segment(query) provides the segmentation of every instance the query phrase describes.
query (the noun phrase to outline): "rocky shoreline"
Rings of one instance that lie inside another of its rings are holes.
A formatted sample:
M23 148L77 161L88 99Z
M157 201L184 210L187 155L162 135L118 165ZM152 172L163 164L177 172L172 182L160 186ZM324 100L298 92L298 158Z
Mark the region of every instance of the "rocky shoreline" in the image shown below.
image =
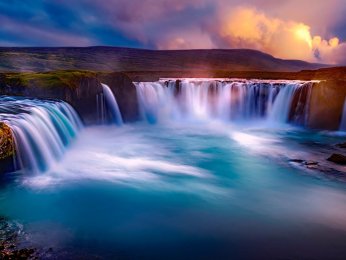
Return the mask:
M291 165L304 169L308 172L322 174L322 176L339 181L346 182L346 143L336 144L332 145L320 144L316 143L314 144L308 144L312 151L313 152L310 158L292 158L288 160Z

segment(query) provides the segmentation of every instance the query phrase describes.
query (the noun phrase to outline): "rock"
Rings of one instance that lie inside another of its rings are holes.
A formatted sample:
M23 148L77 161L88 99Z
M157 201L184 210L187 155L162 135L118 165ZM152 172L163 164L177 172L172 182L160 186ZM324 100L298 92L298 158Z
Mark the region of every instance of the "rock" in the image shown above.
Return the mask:
M312 161L306 161L303 163L307 166L314 166L318 165L318 162Z
M346 156L345 156L341 154L333 154L326 160L333 162L337 164L344 165L346 165Z
M291 159L288 161L295 163L302 163L305 161L301 159Z
M345 143L341 143L336 145L337 147L342 148L346 148L346 141Z
M0 159L5 159L11 156L13 156L14 152L14 143L11 130L5 123L1 122L0 123Z
M0 95L18 96L22 96L46 99L58 99L67 102L74 107L74 108L81 117L82 121L86 124L98 123L97 106L97 101L96 96L103 92L100 82L97 78L95 72L79 71L50 71L52 72L38 73L11 73L1 74L0 81Z
M14 167L13 160L15 149L14 141L11 130L5 123L1 122L0 123L0 173L3 173L12 171Z
M315 129L332 130L336 130L339 128L340 122L342 115L343 107L346 95L346 80L343 80L335 78L336 79L323 81L314 85L311 92L309 105L310 105L307 122L308 120L307 127Z
M39 259L35 255L37 250L34 248L23 248L19 245L22 238L21 236L25 235L24 231L22 230L22 226L16 222L12 221L0 216L0 259Z

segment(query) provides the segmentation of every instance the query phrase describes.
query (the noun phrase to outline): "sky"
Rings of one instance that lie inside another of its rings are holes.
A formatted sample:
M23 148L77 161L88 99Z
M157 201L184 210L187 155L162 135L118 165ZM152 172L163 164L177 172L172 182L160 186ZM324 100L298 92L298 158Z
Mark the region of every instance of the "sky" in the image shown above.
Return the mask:
M298 59L314 62L346 65L346 6L346 0L96 0L0 0L0 46L119 46L152 49L215 49L246 48L259 50L284 59Z

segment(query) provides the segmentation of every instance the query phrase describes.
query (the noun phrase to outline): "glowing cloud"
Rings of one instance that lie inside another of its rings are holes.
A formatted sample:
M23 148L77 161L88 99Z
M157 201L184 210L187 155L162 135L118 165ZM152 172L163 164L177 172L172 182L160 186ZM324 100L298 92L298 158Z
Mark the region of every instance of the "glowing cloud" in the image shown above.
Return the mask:
M270 17L254 8L250 7L239 7L229 10L222 10L218 17L220 17L217 24L208 25L208 30L211 37L216 45L231 48L248 48L257 49L271 54L274 56L287 59L300 59L315 62L337 63L339 61L335 54L345 49L345 43L340 43L340 40L336 37L329 39L324 39L320 36L312 36L310 26L303 23L292 21L286 21L281 19Z

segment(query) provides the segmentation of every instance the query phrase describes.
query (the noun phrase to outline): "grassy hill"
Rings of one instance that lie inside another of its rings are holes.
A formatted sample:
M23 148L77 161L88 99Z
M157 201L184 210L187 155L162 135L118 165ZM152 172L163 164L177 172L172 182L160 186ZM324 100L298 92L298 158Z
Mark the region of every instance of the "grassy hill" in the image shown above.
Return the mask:
M3 48L0 48L0 71L5 72L36 72L58 70L81 70L104 71L121 71L125 72L132 71L212 71L280 71L291 72L303 70L311 70L326 67L326 65L320 64L314 64L297 60L289 60L277 59L272 56L258 51L245 49L211 50L151 50L111 47L84 47L32 48Z

